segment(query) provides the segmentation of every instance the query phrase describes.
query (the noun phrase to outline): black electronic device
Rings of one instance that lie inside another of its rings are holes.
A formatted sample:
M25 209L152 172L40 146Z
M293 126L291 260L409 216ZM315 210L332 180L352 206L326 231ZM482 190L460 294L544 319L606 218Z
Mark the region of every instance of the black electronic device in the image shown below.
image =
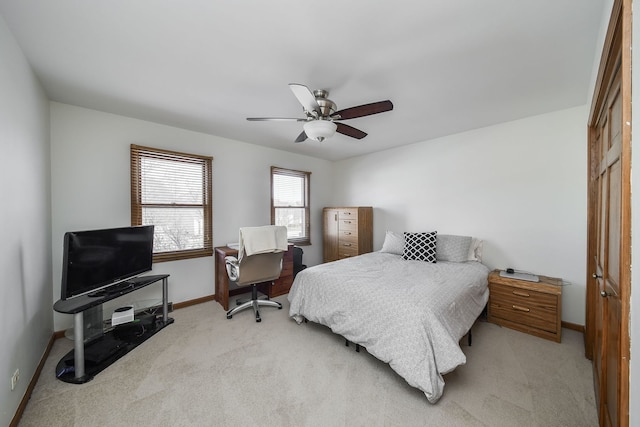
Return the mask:
M131 322L124 324L117 325L113 331L113 335L118 339L128 342L133 342L137 340L145 334L155 330L156 328L156 315L145 315L147 316L142 316L135 319Z
M506 271L508 274L514 274L515 272L516 271L512 268L507 268Z
M110 287L129 286L126 281L152 269L153 251L153 239L154 225L126 227L108 229L67 232L64 236L64 245L61 290L61 299L67 299L90 293L102 289L107 293Z

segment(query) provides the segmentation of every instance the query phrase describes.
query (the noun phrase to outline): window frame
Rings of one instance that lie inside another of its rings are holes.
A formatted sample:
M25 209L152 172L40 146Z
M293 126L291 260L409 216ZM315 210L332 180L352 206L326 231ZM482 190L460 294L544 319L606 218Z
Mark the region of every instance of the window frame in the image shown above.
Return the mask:
M274 201L274 175L283 175L296 177L304 179L304 207L303 205L306 226L304 232L304 236L300 238L289 238L288 242L296 245L303 246L311 245L310 232L311 228L310 211L310 182L311 172L302 171L284 168L275 166L271 166L270 178L271 186L271 224L276 226L275 221L276 216L275 213L277 208L300 208L296 206L275 206Z
M163 207L203 207L203 225L204 243L202 248L153 253L153 263L157 263L177 260L213 256L212 207L212 167L213 157L179 152L130 144L131 175L131 226L142 225L142 210L144 206ZM180 162L201 164L203 168L203 180L202 185L203 199L201 204L186 204L180 205L173 203L158 203L148 204L142 203L141 159L145 157Z

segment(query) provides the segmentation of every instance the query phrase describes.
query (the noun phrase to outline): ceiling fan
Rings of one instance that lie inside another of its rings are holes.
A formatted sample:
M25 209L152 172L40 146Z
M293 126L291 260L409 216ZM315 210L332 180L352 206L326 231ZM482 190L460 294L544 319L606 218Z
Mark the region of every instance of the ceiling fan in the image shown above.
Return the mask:
M336 104L328 98L328 90L319 89L312 92L307 86L290 82L289 86L298 100L302 105L306 118L266 118L258 117L246 119L250 121L292 121L305 122L302 133L296 138L295 143L302 142L309 138L320 142L332 136L337 132L353 138L360 139L364 138L367 133L338 121L361 117L380 113L392 110L394 105L388 100L366 104L337 111Z

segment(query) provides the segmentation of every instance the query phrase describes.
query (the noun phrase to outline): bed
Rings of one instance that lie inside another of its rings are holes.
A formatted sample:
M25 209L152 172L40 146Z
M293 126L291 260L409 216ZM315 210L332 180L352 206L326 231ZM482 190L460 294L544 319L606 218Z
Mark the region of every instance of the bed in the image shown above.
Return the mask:
M306 319L326 326L349 341L365 347L369 353L386 363L412 386L422 390L430 403L435 403L442 396L444 385L443 375L467 361L458 342L469 330L486 305L488 298L487 280L489 269L477 260L469 261L465 251L465 258L452 261L439 259L435 262L407 259L406 252L399 254L399 249L384 251L389 238L387 234L383 250L307 268L297 275L288 296L290 304L290 316L300 324Z

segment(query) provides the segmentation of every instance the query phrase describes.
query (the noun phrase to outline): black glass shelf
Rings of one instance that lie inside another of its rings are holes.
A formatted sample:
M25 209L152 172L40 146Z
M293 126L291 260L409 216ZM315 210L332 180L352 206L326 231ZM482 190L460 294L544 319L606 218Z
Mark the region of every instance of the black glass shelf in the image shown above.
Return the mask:
M125 281L120 288L121 283L90 294L83 295L69 299L59 300L54 304L54 310L61 313L73 314L84 311L88 309L142 288L150 285L169 276L170 275L152 275L148 276L142 276Z
M146 319L138 318L133 322L121 325L107 332L102 336L84 345L84 375L80 377L75 377L75 350L69 351L57 364L55 370L56 377L62 381L77 384L86 383L99 373L150 338L165 327L174 322L174 318L168 318L166 322L159 316L151 315Z

